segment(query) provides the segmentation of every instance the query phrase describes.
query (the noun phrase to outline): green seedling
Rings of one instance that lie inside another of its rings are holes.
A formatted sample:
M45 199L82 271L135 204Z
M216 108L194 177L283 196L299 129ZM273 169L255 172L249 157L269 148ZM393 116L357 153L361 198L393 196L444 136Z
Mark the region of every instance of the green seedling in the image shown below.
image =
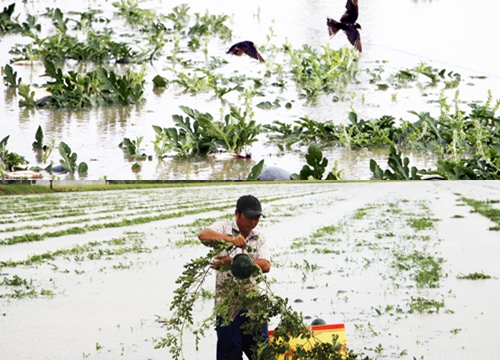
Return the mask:
M148 156L144 153L141 153L141 151L140 147L144 137L142 136L137 136L135 140L131 140L128 138L124 138L124 139L119 145L120 148L124 150L127 154L137 160L138 159L144 159Z
M328 94L341 91L352 81L356 78L357 72L357 59L359 55L350 48L343 48L337 51L330 49L329 45L323 46L321 54L306 44L299 50L293 50L291 44L287 43L283 45L286 54L290 57L293 79L302 90L301 96L313 102L322 94Z
M60 142L59 147L59 152L63 159L59 163L67 170L71 173L75 172L77 169L79 173L87 172L88 168L87 164L84 161L77 165L77 160L78 156L74 151L73 153L71 149L65 142Z
M44 164L46 164L48 159L52 153L53 150L55 145L55 139L52 139L49 145L45 145L43 149L43 153L42 158Z
M2 179L5 177L4 174L5 171L12 171L16 165L25 165L29 162L22 156L16 153L10 152L7 149L7 145L10 135L5 136L0 142L0 168L2 172Z
M33 149L39 150L43 149L44 136L43 133L42 127L39 125L35 135L35 140L32 144Z
M293 173L291 178L303 180L307 180L312 179L321 180L328 164L328 159L324 158L322 153L318 146L314 143L309 146L306 156L307 165L304 165L299 175ZM329 172L325 179L326 180L339 180L334 173Z
M139 25L143 25L148 22L156 19L156 13L154 10L142 9L139 6L139 0L122 0L111 3L118 11L118 15L122 16L133 26Z
M172 9L172 12L165 17L174 23L174 29L178 31L183 29L186 25L189 20L190 16L188 14L190 8L187 4L183 3L183 4L176 6Z
M420 180L421 176L417 175L418 171L416 167L408 168L409 160L406 156L403 160L401 157L401 152L398 153L396 149L391 145L389 154L388 165L394 171L388 170L384 171L380 168L375 160L370 159L370 169L373 174L373 178L379 180Z
M20 96L24 98L19 100L19 105L31 108L36 106L35 93L34 91L31 91L30 86L25 84L21 82L18 87L18 92Z

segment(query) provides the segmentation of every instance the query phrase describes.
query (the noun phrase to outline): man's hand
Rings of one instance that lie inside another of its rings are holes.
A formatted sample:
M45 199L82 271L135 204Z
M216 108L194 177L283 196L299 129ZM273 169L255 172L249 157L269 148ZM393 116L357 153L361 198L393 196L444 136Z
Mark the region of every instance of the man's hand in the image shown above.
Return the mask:
M211 266L212 269L218 270L224 266L224 265L229 264L232 262L232 257L228 256L225 256L219 255L214 257L216 261L213 262Z
M241 234L233 238L231 242L237 247L244 249L246 248L246 244L245 239Z

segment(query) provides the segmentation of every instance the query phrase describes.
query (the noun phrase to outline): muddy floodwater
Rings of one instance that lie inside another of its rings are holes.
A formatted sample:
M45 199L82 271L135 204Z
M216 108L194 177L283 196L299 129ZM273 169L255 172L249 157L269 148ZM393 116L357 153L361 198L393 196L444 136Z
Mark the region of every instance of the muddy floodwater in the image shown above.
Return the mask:
M184 264L208 252L195 238L200 229L221 218L231 218L236 200L242 194L254 194L262 200L265 216L258 225L270 242L272 268L268 276L277 295L288 298L294 309L302 312L306 322L319 316L328 323L345 323L349 348L375 359L496 359L500 352L499 331L500 314L498 307L500 266L497 258L500 248L497 223L473 210L476 203L491 213L500 210L500 182L398 182L390 183L361 182L357 183L186 186L170 188L0 197L0 352L2 359L171 359L168 349L154 349L155 344L166 334L161 321L170 317L169 306ZM215 359L215 332L208 331L196 352L193 336L185 335L184 359ZM213 299L200 300L196 307L194 322L198 324L212 313ZM215 279L212 274L202 286L208 292L213 291ZM473 273L486 279L472 280Z
M348 123L348 112L354 110L360 119L375 119L387 114L399 120L417 121L416 117L407 111L428 112L435 116L440 115L438 101L441 93L451 101L459 90L458 99L465 112L470 102L485 103L490 89L495 100L500 94L500 67L498 63L499 46L492 38L500 32L500 24L497 20L500 6L496 0L483 0L480 6L473 0L407 0L391 1L375 0L359 2L363 52L358 61L357 74L341 93L320 95L316 102L312 103L301 97L290 74L289 61L282 53L274 53L269 49L280 48L287 42L297 49L306 44L319 51L327 44L333 49L351 46L342 32L330 39L326 25L327 15L338 20L345 10L345 1L290 0L286 4L262 0L230 2L217 0L209 1L189 1L191 21L195 20L195 14L229 15L227 25L232 31L232 37L226 41L212 35L196 52L188 49L186 37L180 39L180 58L190 63L184 71L178 64L176 70L192 77L196 67L204 68L211 59L228 61L216 70L227 77L244 75L251 79L269 83L250 102L257 124L271 124L275 119L290 124L304 116L321 122ZM219 118L221 111L227 115L230 105L245 108L245 91L233 91L218 99L210 90L191 94L173 82L164 90L155 89L152 80L158 74L173 80L171 69L172 36L166 36L165 45L155 60L141 64L124 65L107 62L103 66L122 75L128 68L145 72L144 103L125 106L119 105L81 110L28 109L19 105L20 97L13 88L6 87L0 91L0 140L9 134L8 150L24 156L31 166L46 167L51 161L57 166L61 158L57 146L63 140L89 168L87 173L70 175L58 174L53 176L62 179L156 179L207 180L245 179L254 165L263 159L266 165L280 167L297 174L305 163L306 145L296 145L282 151L262 133L249 149L252 159L218 161L203 156L185 160L156 156L153 144L155 136L152 126L173 127L172 115L183 114L178 106L186 106ZM50 19L43 15L48 9L60 8L64 16L79 19L78 14L98 9L97 17L110 22L96 22L92 28L97 32L112 29L112 40L128 43L137 52L147 49L146 34L127 22L111 2L85 1L76 2L35 0L27 2L17 2L15 14L22 23L28 14L37 16L42 28L40 36L54 35L55 30ZM348 150L344 147L325 147L324 154L329 161L329 169L337 160L344 179L369 179L372 174L369 168L369 159L386 163L388 150ZM437 69L460 74L462 79L457 87L446 89L443 82L433 87L423 78L405 88L383 87L397 71L418 67L423 62ZM12 66L24 83L32 85L40 98L44 90L35 87L49 81L41 64ZM241 40L252 40L256 45L266 47L261 52L267 63L262 63L250 58L225 55L230 45ZM17 45L29 43L31 38L9 33L0 35L0 65L4 66L19 56L8 52ZM131 169L136 160L127 155L117 145L126 138L135 139L142 136L141 151L150 156L152 160L140 160L141 168ZM46 161L31 148L38 126L43 128L46 143L55 140L56 148ZM139 8L152 10L158 15L166 16L183 1L168 2L152 0L138 2ZM423 153L409 153L411 165L421 169L435 168L436 159L434 155ZM67 60L62 70L85 73L96 68L96 64ZM279 101L280 106L272 109L258 108L257 103ZM70 20L68 34L83 38L84 32L73 29L76 23ZM286 83L284 87L270 85L281 73ZM242 85L247 90L255 85L254 80L249 80ZM48 180L51 175L42 170L43 177ZM12 2L2 1L1 6L5 7ZM267 80L266 70L273 75Z

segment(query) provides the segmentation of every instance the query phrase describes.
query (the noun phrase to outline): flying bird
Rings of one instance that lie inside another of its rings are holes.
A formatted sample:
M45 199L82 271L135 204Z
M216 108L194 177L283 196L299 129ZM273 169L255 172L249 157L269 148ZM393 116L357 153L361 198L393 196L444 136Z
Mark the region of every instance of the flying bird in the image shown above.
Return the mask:
M260 61L260 62L264 62L265 61L259 53L256 48L253 42L249 41L242 41L231 46L229 50L228 49L227 54L232 54L237 56L241 56L244 53L251 57Z
M360 52L362 52L362 48L359 30L362 27L356 21L358 17L358 0L347 0L346 7L346 11L341 18L339 22L333 19L327 17L327 24L330 36L333 37L339 30L343 30L347 36L350 43Z

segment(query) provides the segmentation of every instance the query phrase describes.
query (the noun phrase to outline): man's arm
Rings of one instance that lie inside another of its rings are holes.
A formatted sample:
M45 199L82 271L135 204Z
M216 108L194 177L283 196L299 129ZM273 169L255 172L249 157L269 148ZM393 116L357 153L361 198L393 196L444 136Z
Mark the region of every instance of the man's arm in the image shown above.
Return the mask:
M210 228L202 229L198 235L199 241L209 241L220 240L228 242L232 242L236 247L246 248L246 243L244 238L241 234L236 237L218 232ZM263 273L266 273L270 271L271 265L267 259L259 258L253 261L261 268ZM216 259L220 261L219 267L232 261L232 256L216 256Z
M254 263L259 266L262 270L263 273L266 273L270 271L271 266L270 262L266 259L262 258L257 258L259 259L254 260Z
M236 238L231 235L223 234L216 231L210 228L204 228L198 235L199 241L209 241L220 240L228 242L232 242L235 246L245 248L246 244L245 240L242 235L238 235Z

